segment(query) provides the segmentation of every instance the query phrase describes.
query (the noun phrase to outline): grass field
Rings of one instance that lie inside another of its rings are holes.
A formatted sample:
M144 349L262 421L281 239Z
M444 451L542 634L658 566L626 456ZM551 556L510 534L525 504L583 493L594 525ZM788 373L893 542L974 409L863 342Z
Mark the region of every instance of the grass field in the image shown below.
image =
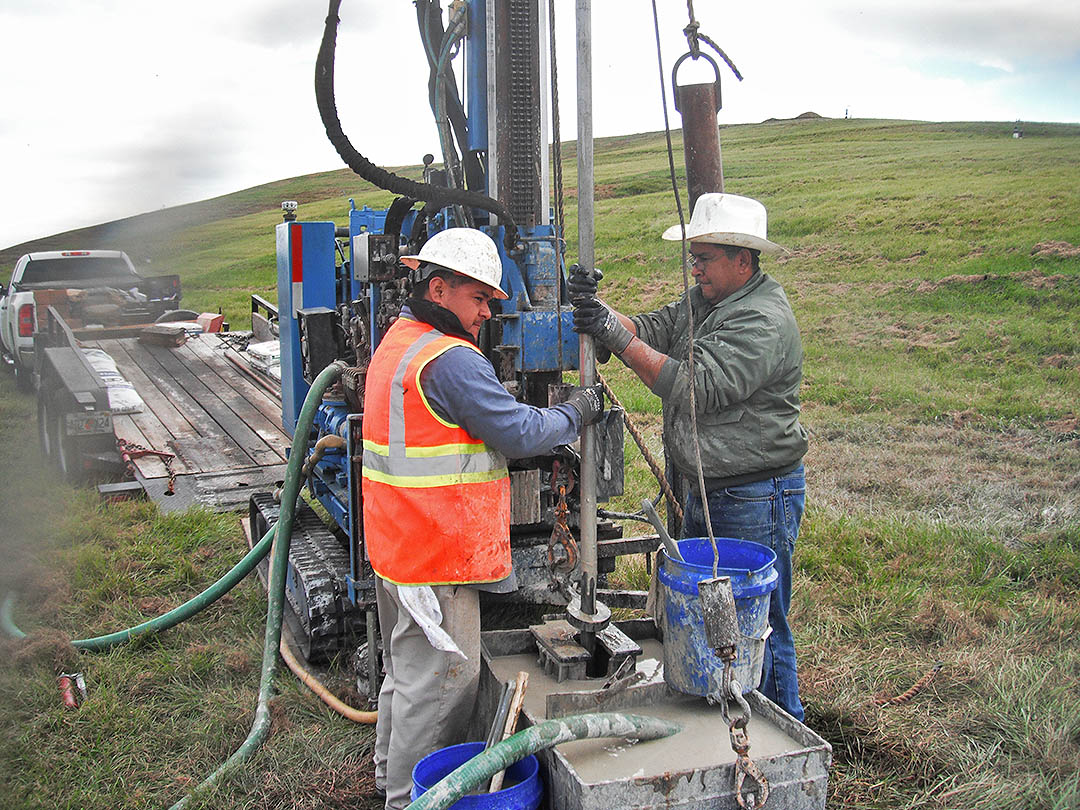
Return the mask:
M1009 124L821 119L725 127L722 134L727 190L763 199L770 211L770 237L792 251L764 267L785 285L799 321L806 353L803 420L812 433L807 465L808 509L796 552L793 617L808 724L833 743L829 808L1080 808L1080 240L1080 125L1032 124L1017 141ZM55 628L4 646L0 677L0 806L18 808L131 808L172 804L236 749L250 726L256 695L265 606L260 586L248 581L201 616L157 637L106 654L74 655L62 641L130 626L174 606L212 582L240 556L243 543L235 516L162 517L146 504L103 505L88 493L59 484L38 458L32 403L6 374L0 377L0 585L20 594L15 617L22 629ZM42 240L33 248L125 248L150 272L181 274L187 307L223 311L235 326L246 324L250 292L275 297L274 228L281 199L298 199L301 218L345 220L348 198L379 208L391 199L342 171L287 180L206 202ZM272 737L248 767L199 806L222 808L369 808L371 730L338 719L286 674L279 676ZM677 247L658 238L676 220L662 133L597 142L597 254L606 298L623 311L641 311L670 301L683 289ZM610 364L604 372L659 456L659 403L625 370ZM74 667L86 673L91 698L77 713L62 709L53 676ZM636 450L628 443L628 493L616 507L629 508L655 487ZM572 143L564 154L572 246L576 178ZM908 701L880 706L874 699L901 695L938 663L941 671ZM25 245L0 252L5 275ZM625 567L617 575L638 582L641 572Z

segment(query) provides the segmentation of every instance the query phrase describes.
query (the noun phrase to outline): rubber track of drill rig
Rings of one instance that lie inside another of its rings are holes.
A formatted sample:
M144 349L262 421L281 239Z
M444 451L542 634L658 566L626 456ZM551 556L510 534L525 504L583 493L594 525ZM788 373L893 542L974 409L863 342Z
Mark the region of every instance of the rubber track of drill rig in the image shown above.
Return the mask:
M287 603L286 620L301 651L309 663L324 663L346 649L359 614L348 598L346 578L351 566L348 552L309 506L301 500L298 504L291 541L286 588ZM253 538L278 522L280 505L268 492L252 495L250 516Z

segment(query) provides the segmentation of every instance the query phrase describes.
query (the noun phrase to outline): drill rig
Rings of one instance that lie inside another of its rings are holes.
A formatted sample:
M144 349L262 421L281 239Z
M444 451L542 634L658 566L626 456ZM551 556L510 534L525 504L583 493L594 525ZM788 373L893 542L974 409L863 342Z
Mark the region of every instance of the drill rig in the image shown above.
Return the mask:
M416 253L429 236L448 227L474 227L492 238L503 264L502 288L511 294L480 333L479 345L508 391L527 404L545 407L564 400L572 386L564 383L564 374L578 370L580 350L566 290L566 255L560 204L553 210L550 187L546 4L533 0L471 0L451 4L446 26L438 0L416 0L420 40L430 68L429 99L438 124L443 164L425 155L422 184L379 169L356 150L341 129L335 105L333 73L338 2L332 2L316 70L316 94L327 134L347 164L366 180L397 195L386 210L350 204L347 226L298 219L296 203L283 203L284 221L276 227L283 426L291 434L312 380L330 363L342 361L348 368L320 406L305 472L310 492L332 518L330 529L305 507L294 534L287 587L291 628L308 660L326 660L343 651L362 621L370 640L374 635L374 577L365 557L360 487L364 385L368 360L409 294L408 272L397 257ZM598 597L609 606L643 606L644 593L594 591L619 555L655 550L656 537L623 539L621 527L588 514L585 534L594 547L591 558L578 552L582 467L595 483L595 503L623 493L623 413L612 408L582 446L558 455L511 461L511 547L518 589L509 599L566 606L587 623ZM260 536L277 518L277 504L266 494L251 499L252 536ZM455 54L465 61L464 99L460 95L452 64ZM369 644L371 693L374 697L374 645Z
M595 348L574 333L567 293L557 124L552 128L555 158L549 165L545 43L552 0L454 0L445 25L438 0L415 0L420 37L430 70L429 99L437 121L443 162L425 156L422 184L381 170L356 150L341 129L334 101L333 65L339 0L332 0L316 71L316 94L326 133L345 162L362 178L396 195L386 210L350 205L347 226L298 220L295 203L283 203L284 221L276 228L283 427L292 433L313 380L332 362L347 366L319 408L304 469L311 495L330 515L329 527L308 508L298 510L286 582L291 629L310 661L343 653L362 621L367 638L358 661L371 699L378 693L375 579L365 557L360 484L365 378L369 359L409 294L409 274L398 257L417 254L426 240L447 227L473 227L491 238L501 256L503 289L511 294L481 331L479 343L506 389L524 402L545 407L566 398L564 376L577 370L581 385L595 382ZM705 808L761 806L773 790L784 807L824 807L829 744L753 691L746 699L730 680L718 706L668 687L665 673L665 630L651 618L611 622L611 607L645 607L646 593L606 590L601 585L619 555L656 551L659 535L623 539L620 527L597 519L597 502L621 494L623 483L623 412L612 408L598 426L584 428L579 447L563 454L511 461L511 554L519 588L509 599L565 606L565 611L527 629L484 632L475 729L486 730L499 717L506 684L528 668L532 706L523 710L529 723L577 712L641 707L679 717L686 733L669 748L652 747L624 773L606 747L595 774L585 773L595 749L541 754L552 807L590 809L616 806ZM720 104L718 67L712 59L716 82L674 89L683 127L691 203L702 192L723 190L716 116ZM593 267L590 2L578 0L578 261ZM731 638L709 643L714 651L736 649L729 641L738 637L733 590L708 628L726 627ZM252 536L262 536L278 514L272 498L257 496L251 503ZM761 741L767 775L748 756L752 704L755 741ZM460 97L452 66L455 55L464 57L464 98ZM663 604L672 627L691 625ZM728 729L731 753L719 744ZM549 184L555 173L554 208Z

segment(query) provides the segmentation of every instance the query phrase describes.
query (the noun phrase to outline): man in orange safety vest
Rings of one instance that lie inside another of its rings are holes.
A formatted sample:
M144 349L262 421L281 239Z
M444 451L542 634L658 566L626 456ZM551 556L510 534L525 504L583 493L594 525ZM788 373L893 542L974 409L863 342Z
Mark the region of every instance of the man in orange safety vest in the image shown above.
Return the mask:
M576 438L582 426L600 419L603 403L597 388L577 388L565 404L543 409L520 403L506 391L476 343L481 325L491 317L489 301L508 297L501 287L502 264L493 240L478 230L454 227L431 237L416 256L401 257L412 272L413 293L375 351L367 373L363 430L363 504L365 546L377 578L376 593L386 675L380 693L374 758L376 789L385 792L387 810L399 810L409 804L412 766L431 751L463 741L473 713L480 668L479 589L503 592L516 588L509 554L510 482L506 459L547 454Z

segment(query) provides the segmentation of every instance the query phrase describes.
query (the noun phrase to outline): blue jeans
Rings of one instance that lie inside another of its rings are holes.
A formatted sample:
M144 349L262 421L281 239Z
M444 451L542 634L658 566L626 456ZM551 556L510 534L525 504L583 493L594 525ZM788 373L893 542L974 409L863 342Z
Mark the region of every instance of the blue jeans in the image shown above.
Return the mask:
M787 619L791 594L792 557L805 505L805 470L801 464L795 471L783 476L743 485L708 491L710 515L714 536L735 538L759 543L773 549L777 557L778 585L771 595L769 617L772 633L766 644L760 692L801 722L805 717L798 691L797 668L793 637ZM695 481L691 480L684 515L684 537L707 537L704 513Z

